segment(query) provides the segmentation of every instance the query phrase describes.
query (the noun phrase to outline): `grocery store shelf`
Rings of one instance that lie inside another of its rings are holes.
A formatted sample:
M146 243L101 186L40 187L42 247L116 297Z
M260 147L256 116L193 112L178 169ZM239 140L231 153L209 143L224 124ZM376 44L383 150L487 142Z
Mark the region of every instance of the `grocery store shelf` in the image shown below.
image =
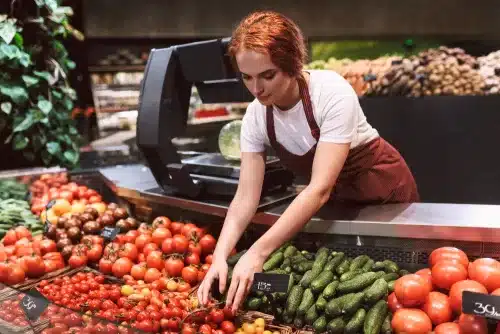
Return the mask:
M454 240L480 242L497 242L495 235L498 224L497 220L500 215L500 206L489 205L414 203L361 207L347 207L335 204L325 206L304 228L304 232L311 233L363 236L393 237L397 238ZM100 169L106 183L118 196L123 197L132 203L154 203L221 217L225 217L231 199L189 199L161 193L149 169L141 164ZM251 221L257 224L272 225L286 209L294 196L289 194L285 196L272 196L265 198L261 204L265 203Z
M89 66L89 72L135 72L133 71L139 72L143 72L145 68L145 65L104 65L102 66Z

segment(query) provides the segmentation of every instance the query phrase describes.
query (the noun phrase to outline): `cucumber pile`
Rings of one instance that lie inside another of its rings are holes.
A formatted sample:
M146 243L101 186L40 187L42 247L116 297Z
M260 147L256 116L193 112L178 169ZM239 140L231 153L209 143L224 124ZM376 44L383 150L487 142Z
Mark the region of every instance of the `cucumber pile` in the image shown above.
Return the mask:
M390 314L386 301L389 293L393 291L395 280L409 272L401 270L395 262L388 260L376 262L367 255L361 255L355 258L350 258L342 252L336 252L324 247L320 248L316 253L298 250L294 245L286 244L273 253L264 264L264 272L271 273L290 274L290 281L288 293L275 293L269 296L258 293L251 293L246 301L245 309L259 311L273 315L281 322L299 329L304 328L311 329L318 333L363 333L367 334L386 333L392 333L390 322Z
M5 200L0 200L0 238L4 237L8 230L16 226L21 225L26 226L31 231L33 236L43 233L43 225L39 218L31 212L29 203L27 201L14 199L7 199Z
M9 199L14 199L23 200L27 197L28 189L27 185L19 182L14 179L4 179L0 181L0 199L4 200Z

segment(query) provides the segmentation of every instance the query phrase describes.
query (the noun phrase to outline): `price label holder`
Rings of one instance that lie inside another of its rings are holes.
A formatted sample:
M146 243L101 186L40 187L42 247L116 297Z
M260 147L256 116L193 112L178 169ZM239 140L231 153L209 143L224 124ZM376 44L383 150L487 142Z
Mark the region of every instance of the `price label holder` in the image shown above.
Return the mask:
M49 231L49 229L52 224L50 221L46 220L43 227L43 234L46 235L47 235L47 234Z
M56 200L54 199L50 201L49 202L46 206L46 210L48 210L52 208L56 203Z
M463 291L462 300L462 311L465 313L482 317L496 320L500 320L500 297L491 295L484 294L468 291Z
M107 227L104 227L100 234L105 240L109 241L113 241L116 237L117 235L120 231L120 229L115 227L111 227L105 226Z
M29 290L21 300L20 305L26 316L30 321L36 321L49 305L49 301L41 294L34 288Z
M374 74L365 74L363 77L364 81L367 82L371 82L376 80L377 78L378 77Z
M263 293L269 301L272 308L274 314L278 314L277 309L278 305L275 299L275 293L287 293L288 291L289 283L291 278L290 275L282 274L277 274L255 273L254 276L254 282L251 289L254 292L259 292Z

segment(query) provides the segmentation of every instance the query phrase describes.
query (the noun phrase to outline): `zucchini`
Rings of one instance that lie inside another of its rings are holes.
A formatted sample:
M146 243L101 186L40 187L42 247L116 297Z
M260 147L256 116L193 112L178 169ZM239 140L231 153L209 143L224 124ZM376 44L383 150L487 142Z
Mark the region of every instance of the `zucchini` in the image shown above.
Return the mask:
M365 318L365 321L363 326L364 334L377 334L380 332L383 323L387 315L388 309L387 302L384 300L380 300L369 310Z

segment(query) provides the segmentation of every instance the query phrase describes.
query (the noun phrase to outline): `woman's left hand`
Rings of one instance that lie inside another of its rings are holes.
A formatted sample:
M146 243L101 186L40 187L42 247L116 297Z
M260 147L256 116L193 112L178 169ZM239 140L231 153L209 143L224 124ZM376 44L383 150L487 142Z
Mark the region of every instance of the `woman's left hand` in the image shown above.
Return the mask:
M262 271L262 268L266 258L261 255L259 251L253 250L250 248L240 259L234 268L231 282L226 299L226 305L232 308L233 313L237 311L252 286L254 278L254 274Z

